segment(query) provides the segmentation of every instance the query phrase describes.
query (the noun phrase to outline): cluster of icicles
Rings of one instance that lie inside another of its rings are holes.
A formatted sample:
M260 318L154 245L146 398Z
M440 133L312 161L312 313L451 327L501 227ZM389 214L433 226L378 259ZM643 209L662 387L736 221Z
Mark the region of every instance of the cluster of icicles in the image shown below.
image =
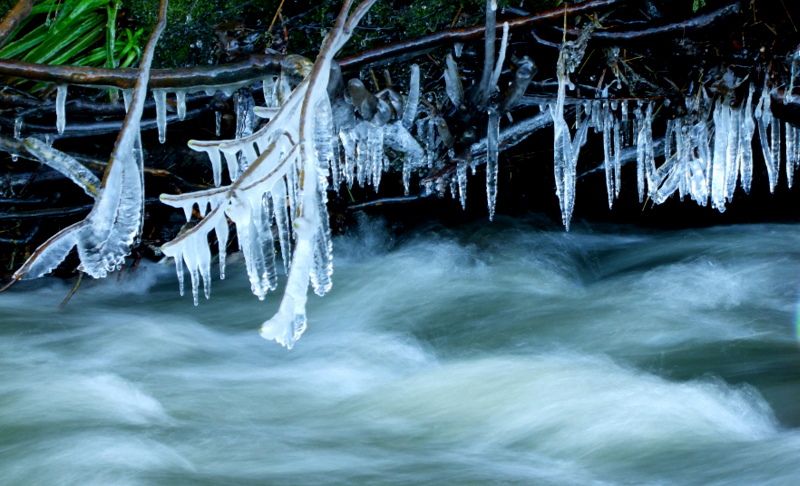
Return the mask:
M403 180L407 194L412 173L433 166L448 145L439 114L420 108L420 74L417 65L412 66L408 94L404 97L388 89L372 95L358 79L343 85L332 56L349 36L339 33L314 64L299 62L303 79L297 83L298 72L267 77L262 83L265 106L253 106L251 94L237 99L237 130L233 140L190 141L188 146L209 156L215 188L181 195L161 195L163 203L183 210L187 223L176 238L162 247L163 254L174 259L182 296L186 269L189 273L194 303L198 305L201 281L205 297L210 298L212 253L208 242L212 234L218 245L219 277L224 280L230 220L234 225L252 291L260 300L277 288L281 270L289 276L278 313L262 325L261 335L290 349L306 328L305 310L308 286L319 296L330 290L333 261L327 202L328 186L337 191L343 185L371 185L377 190L391 155L402 159ZM751 85L745 102L736 108L726 100L711 100L702 89L686 101L686 116L669 120L663 138L653 137L654 102L611 100L607 95L570 105L566 101L569 78L582 59L588 35L564 45L558 63L558 91L555 101L540 108L540 114L503 128L497 110L489 109L487 135L472 146L470 161L459 161L454 175L437 181L440 193L446 187L466 205L467 169L486 162L486 187L490 218L495 213L498 153L549 124L554 126L554 172L564 225L569 228L574 206L578 157L591 129L602 136L609 208L620 194L622 166L636 160L639 199L661 204L674 194L723 211L739 185L748 193L752 182L753 164L752 142L757 129L772 191L777 186L783 153L789 186L800 159L800 128L779 122L772 114L769 88L765 84L759 95ZM52 270L77 244L84 271L98 277L120 266L141 228L143 196L141 147L137 131L146 85L138 93L124 92L126 107L133 104L137 122L126 128L123 164L117 164L101 191L100 181L76 161L31 138L25 146L42 161L63 172L98 201L88 219L51 237L16 275L37 277ZM166 89L151 90L155 100L160 141L166 138ZM56 98L57 129L64 132L66 87L59 86ZM185 118L187 90L175 90L178 119ZM461 85L450 79L447 92L451 100L462 98L452 89ZM799 52L787 93L790 97L800 62ZM202 88L207 91L218 89L232 93L243 86ZM269 120L256 131L253 115ZM228 184L223 186L223 160L227 166ZM504 25L503 53L508 34ZM276 247L280 249L281 263L276 260Z
M218 245L220 278L224 278L226 249L229 236L228 219L234 223L253 294L262 299L277 286L280 267L290 276L303 271L295 268L298 264L308 268L311 287L317 295L323 295L331 288L332 248L327 208L327 193L330 179L336 189L341 183L379 186L381 174L386 170L385 146L405 156L408 174L423 156L423 150L408 131L415 118L419 96L419 69L414 65L410 83L412 91L405 101L392 105L378 96L368 119L363 118L368 110L343 101L332 104L324 90L320 96L313 114L313 164L309 165L299 156L294 134L272 128L279 125L272 118L300 109L297 91L307 89L303 82L292 91L285 76L270 77L262 81L266 107L253 107L255 115L271 120L261 129L233 140L213 141L190 141L189 146L208 155L212 167L215 189L182 195L162 195L161 201L184 211L187 223L191 223L195 209L202 219L201 223L190 227L162 248L165 256L174 257L180 288L183 295L184 268L188 269L194 302L198 303L201 280L206 298L210 296L211 274L211 253L208 243L208 234L214 232ZM305 287L300 284L294 289L288 288L285 294L293 297L293 305L285 310L292 324L284 327L277 322L263 328L261 334L290 348L305 328ZM306 204L303 217L298 218L301 197L311 189L313 209ZM230 184L222 187L222 160L227 166ZM304 188L302 175L316 179L316 184ZM276 264L276 245L280 250L283 265ZM316 235L309 239L297 235L301 231ZM304 257L295 258L302 248Z
M317 185L312 218L296 219L303 162L297 158L297 146L287 131L276 136L274 131L237 131L237 139L218 141L190 141L190 148L208 154L216 188L186 195L163 195L161 201L184 211L188 227L173 241L163 246L164 255L174 258L182 296L185 269L189 272L194 303L198 304L201 281L206 299L210 297L212 253L207 239L213 231L217 241L220 278L224 279L230 219L234 224L253 293L260 299L277 288L279 271L289 274L299 241L297 231L305 225L313 224L307 267L311 287L319 296L331 289L332 248L326 203L329 180L336 191L343 184L379 187L382 172L389 169L386 147L403 156L403 181L408 192L411 172L432 166L438 150L443 149L434 115L419 117L419 68L412 65L409 92L404 100L393 92L356 96L363 85L350 81L350 96L334 98L333 106L326 95L315 110L313 144ZM565 225L568 229L574 204L577 162L590 130L602 135L609 208L620 194L622 166L636 160L639 199L661 204L675 193L723 212L739 185L749 193L753 171L752 143L757 129L771 189L777 187L783 152L788 186L800 161L800 128L781 123L772 115L770 91L765 85L759 94L751 85L746 101L738 107L708 97L703 92L686 100L686 116L668 121L665 135L657 140L653 135L654 102L598 99L574 105L574 133L565 121L565 94L569 85L565 68L555 103L541 107L541 114L500 131L498 117L491 117L486 137L472 147L472 167L496 159L500 143L554 124L555 177ZM299 104L299 97L292 102L292 76L279 75L262 80L266 107L246 106L236 116L272 119L286 103ZM88 193L100 183L92 174L56 152L49 154L45 145L28 138L28 149L40 152L40 158L73 178ZM297 296L287 317L291 325L268 327L262 334L290 348L305 328L304 299ZM466 204L468 163L460 161L455 176L449 180L450 190ZM164 91L154 90L160 137L163 141L166 125ZM248 184L233 184L265 153L276 160L247 177ZM487 188L491 212L496 200L497 171L487 170ZM66 89L57 90L57 127L63 132ZM185 114L185 91L176 91L178 118ZM224 159L231 185L222 186L222 163ZM192 226L194 209L203 221ZM305 294L305 289L298 285L293 294ZM130 92L123 92L127 106L130 102ZM281 262L276 262L276 247L280 249ZM370 107L354 104L357 98Z
M731 201L738 186L749 194L753 176L753 141L757 127L771 192L775 191L785 151L785 171L788 187L792 186L794 173L800 163L800 129L789 123L782 123L771 113L771 92L765 85L758 96L752 84L745 102L736 107L721 99L711 100L703 90L696 96L686 99L686 116L668 120L663 138L654 139L653 132L654 103L600 100L585 101L575 107L575 134L571 139L558 131L569 132L565 122L561 128L555 123L556 128L554 169L564 224L568 229L574 204L577 160L590 128L603 137L604 167L609 209L620 194L622 166L629 162L636 161L639 202L647 198L655 204L661 204L676 193L681 200L687 196L701 206L710 205L722 213ZM557 119L562 108L557 102L545 108ZM785 140L785 150L781 146Z

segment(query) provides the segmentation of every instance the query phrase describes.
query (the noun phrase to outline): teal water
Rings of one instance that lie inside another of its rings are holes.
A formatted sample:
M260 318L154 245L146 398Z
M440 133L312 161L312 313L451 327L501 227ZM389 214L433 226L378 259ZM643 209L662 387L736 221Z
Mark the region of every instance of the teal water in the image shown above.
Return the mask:
M250 295L242 269L233 264L226 282L215 281L211 300L194 309L190 297L179 299L172 266L148 265L103 282L85 282L64 311L57 308L71 284L57 281L18 287L0 297L0 485L253 484L800 484L800 351L796 318L800 289L800 227L793 225L740 226L670 232L647 232L611 227L577 227L570 233L543 229L532 222L504 222L455 230L433 228L395 240L376 223L367 224L355 235L337 239L334 290L324 298L310 298L310 329L290 353L259 337L257 329L276 307L275 297L262 304Z

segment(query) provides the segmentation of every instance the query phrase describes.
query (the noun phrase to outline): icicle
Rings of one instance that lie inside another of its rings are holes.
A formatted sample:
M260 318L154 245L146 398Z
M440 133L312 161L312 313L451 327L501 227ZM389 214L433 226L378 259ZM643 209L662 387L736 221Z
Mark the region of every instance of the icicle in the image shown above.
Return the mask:
M729 120L729 115L728 110L718 104L714 110L713 117L715 129L713 157L711 180L711 193L712 207L721 212L725 212L726 196L726 169L727 147Z
M266 195L262 195L261 212L255 216L260 218L260 223L257 228L258 232L258 238L261 243L262 250L264 257L265 281L269 290L275 290L277 287L277 277L275 257L275 248L274 235L272 229L272 219L271 200Z
M637 181L638 185L639 201L643 203L645 195L649 195L657 188L655 161L655 151L652 133L652 118L653 106L651 102L645 110L641 104L637 109L637 119L635 124L638 128L635 141L637 154Z
M59 135L63 134L66 124L65 106L67 94L67 85L57 85L56 102L56 123L57 131Z
M184 276L183 258L181 254L177 257L173 258L175 263L176 269L177 278L179 286L179 294L182 298L185 294L184 281Z
M646 146L645 147L645 172L647 180L648 190L648 194L653 193L657 188L657 183L656 179L657 175L657 170L655 164L655 151L652 130L652 123L654 108L654 103L650 102L647 107L644 122L642 129L644 133Z
M678 162L675 167L675 174L678 184L678 191L680 200L683 200L689 191L689 182L688 178L691 161L691 140L689 134L689 128L686 124L682 124L680 128L680 137L678 145Z
M177 112L178 119L182 121L185 119L186 113L186 90L177 90L175 93L176 98Z
M780 171L782 154L781 143L781 124L773 115L770 120L770 127L771 125L770 134L771 137L770 142L770 149L774 158L775 182L777 186Z
M755 109L755 117L757 120L760 142L764 159L767 167L770 190L773 194L778 182L779 172L780 153L776 154L774 150L776 146L779 148L779 132L777 135L778 143L775 143L776 139L775 131L779 131L779 125L775 120L771 111L771 101L768 87L765 81L759 102Z
M368 156L369 172L372 176L372 184L375 191L378 191L383 170L384 150L384 132L382 128L378 127L371 127L368 133L367 144L367 152Z
M338 185L339 180L337 167L334 166L333 133L333 126L332 109L328 100L324 99L317 107L316 112L316 121L314 127L314 146L316 154L317 167L321 174L327 174L329 170L334 180L334 185Z
M797 138L796 140L796 132L792 124L786 123L784 129L785 135L786 155L786 167L787 183L789 188L792 188L794 173L796 168L797 160L795 159Z
M23 124L23 120L21 117L17 117L14 119L13 136L15 140L21 140L21 132ZM17 153L12 153L11 158L12 162L17 162L19 157Z
M606 176L606 185L609 208L613 208L613 202L619 195L621 183L621 160L622 144L620 123L613 111L617 108L612 103L610 107L608 102L603 102L603 118L604 160L604 164Z
M615 185L616 178L615 173L615 165L612 161L613 154L612 147L612 116L609 110L608 102L604 102L603 109L603 136L604 158L605 175L607 194L609 209L612 208L616 192Z
M226 211L236 226L237 235L241 252L244 257L246 269L252 292L259 300L264 300L266 294L269 289L269 283L264 260L263 250L259 238L257 225L260 221L260 216L257 211L258 220L254 219L253 209L260 211L258 207L251 209L251 204L247 199L245 194L237 194L232 200Z
M668 119L666 123L665 140L664 138L665 148L665 162L672 160L673 152L673 137L676 133L675 129L676 121L673 119Z
M642 203L646 192L646 174L647 169L645 163L645 155L647 147L647 141L646 136L643 132L644 123L642 109L643 102L639 102L637 106L634 110L634 117L635 123L634 132L636 136L635 145L637 152L637 183L639 202Z
M216 138L221 136L221 131L222 113L219 111L215 111L215 134Z
M194 203L190 202L185 203L182 207L186 221L189 222L192 218L193 211L194 207Z
M210 148L207 152L211 161L214 186L218 188L221 184L221 158L219 150L215 148Z
M249 90L237 90L234 99L234 104L236 119L236 124L235 139L239 140L248 137L254 133L255 123L255 117L253 113L254 101L252 96ZM257 157L252 141L241 145L242 154L237 157L238 167L238 173L243 173Z
M158 89L153 91L153 95L156 107L156 113L158 132L159 142L163 144L166 140L166 123L167 125L166 116L166 91L164 90Z
M752 182L753 163L752 142L755 130L755 123L753 117L753 113L752 102L755 89L752 84L749 87L749 92L747 100L743 109L742 121L739 127L739 147L738 152L739 156L739 168L741 184L745 192L749 194Z
M452 104L457 108L463 103L463 88L457 65L453 58L449 53L446 58L446 69L444 74L446 89L446 93Z
M229 229L227 220L224 215L217 220L217 224L214 227L218 243L218 259L220 280L224 280L225 278L226 259L227 249L227 244L229 236Z
M273 76L268 76L262 80L262 91L265 102L265 107L277 107L276 88L276 83L277 77Z
M614 157L614 175L615 179L614 188L614 197L618 198L620 193L621 183L621 161L622 143L620 122L612 112L613 122Z
M420 70L418 64L413 64L411 67L410 79L409 84L409 89L404 108L402 118L402 124L407 129L411 129L417 114L420 96Z
M555 105L551 105L549 109L554 122L554 174L556 182L556 193L559 199L562 216L562 221L568 231L569 230L575 197L576 167L581 147L585 142L589 124L588 116L578 123L578 129L573 139L570 133L569 128L563 116L565 95L566 81L560 82L559 95Z
M621 115L622 133L623 137L622 140L623 145L628 145L630 137L629 122L629 102L626 100L624 100L620 103L621 107Z
M206 242L195 237L187 240L181 249L181 253L186 266L189 272L192 291L193 303L195 306L199 305L199 290L200 280L203 279L204 293L208 299L210 296L210 276L209 272L210 262L210 251Z
M285 181L282 179L277 182L272 191L273 205L273 211L278 232L279 244L285 272L288 273L291 259L291 228L289 222Z
M467 196L467 162L460 160L457 165L457 175L458 183L459 199L463 210L466 210ZM488 167L487 169L487 175L488 173Z
M656 170L653 179L650 197L654 204L661 204L667 200L675 191L680 190L680 186L683 178L683 171L681 170L684 165L683 154L686 150L684 144L684 131L681 119L669 120L665 142L665 149L670 148L669 152L665 152L665 163ZM673 153L672 149L673 145L675 149ZM671 139L674 135L674 141Z
M123 103L126 114L128 111L130 106L132 95L132 90L130 89L124 89L122 90L123 98Z
M689 182L690 194L697 204L703 206L707 206L710 196L710 176L712 168L713 159L710 144L709 126L705 119L697 122L691 129L691 143L689 155L690 163L688 167L689 173ZM733 185L735 189L736 176L734 167Z
M319 224L317 231L315 244L314 261L310 278L313 291L320 296L324 296L332 287L332 282L331 278L333 271L333 250L327 205L327 197L322 190L318 195L318 209Z
M799 46L792 56L791 60L791 64L789 84L784 96L785 102L789 103L794 102L795 98L794 94L795 84L797 79L800 74L800 48Z
M586 111L587 114L591 114L590 124L593 129L595 133L600 133L604 128L603 103L598 100L594 100L591 105L591 109ZM607 92L604 92L602 96L607 96Z
M239 162L237 154L239 150L224 150L220 149L225 159L226 164L230 180L232 181L236 180L239 174Z
M348 187L351 187L355 179L356 161L357 138L355 130L347 129L341 129L339 132L339 139L341 143L344 154L344 176Z
M429 169L433 167L434 161L437 155L437 151L436 149L439 141L436 139L435 118L429 118L426 125L425 135L426 153L427 156L426 161L426 165Z
M211 293L211 275L210 271L211 263L211 254L210 249L206 241L198 241L197 244L198 270L203 282L204 296L207 300L210 299Z
M728 119L726 147L726 200L729 202L733 200L737 182L738 174L738 162L739 156L738 151L740 147L739 140L739 128L741 125L741 109L737 110L726 106L725 109Z
M487 132L487 155L486 182L487 200L490 222L494 219L497 195L498 173L499 169L498 165L499 149L499 122L500 114L492 108L489 112ZM464 198L462 205L466 202Z
M404 126L401 122L395 122L386 126L384 132L384 140L386 145L393 150L404 154L403 163L403 183L406 194L408 194L412 169L423 167L425 156L424 150Z

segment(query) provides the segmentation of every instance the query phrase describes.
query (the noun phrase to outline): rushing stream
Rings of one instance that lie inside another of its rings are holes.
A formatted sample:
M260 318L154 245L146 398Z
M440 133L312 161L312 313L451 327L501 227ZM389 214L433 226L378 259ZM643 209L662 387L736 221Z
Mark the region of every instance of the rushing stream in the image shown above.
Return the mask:
M57 308L72 284L53 280L0 293L0 483L5 485L226 484L773 484L800 485L800 352L796 314L800 283L800 229L795 225L740 226L671 232L651 232L613 227L575 227L571 233L540 228L535 222L502 221L453 231L436 227L393 241L377 222L361 227L361 235L337 238L334 289L326 298L310 298L308 331L291 352L259 338L258 327L276 309L275 295L262 304L251 295L240 263L231 262L228 281L214 281L212 299L193 308L190 297L179 298L172 266L147 265L118 279L85 282L63 311Z

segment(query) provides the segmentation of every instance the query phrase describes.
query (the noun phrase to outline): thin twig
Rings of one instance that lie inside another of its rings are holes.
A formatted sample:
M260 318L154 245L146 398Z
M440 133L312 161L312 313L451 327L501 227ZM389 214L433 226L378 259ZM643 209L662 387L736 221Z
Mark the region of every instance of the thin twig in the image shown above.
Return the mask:
M77 279L75 283L59 305L59 310L63 310L80 287L82 280L83 276L83 272L79 272Z
M281 1L270 24L266 31L268 33L270 33L279 15L281 14L282 8L284 4L284 0L281 0Z
M11 10L4 16L0 22L0 47L2 47L8 39L9 34L27 18L33 7L33 0L19 0Z
M297 69L296 56L265 55L254 55L247 59L236 63L179 69L151 69L149 87L167 89L229 85L256 81L268 75L277 73L284 69L291 71ZM0 76L12 77L61 84L112 87L127 89L134 87L138 69L112 69L85 67L43 65L9 60L0 60ZM376 48L341 59L338 64L344 69L356 69L365 65L381 62L401 56L418 55L443 44L475 40L484 36L485 25L448 30L410 40ZM508 25L511 30L528 28L533 25L560 17L565 12L564 8L558 8L535 15L511 20ZM606 8L623 3L623 0L591 0L565 8L570 13L574 14Z
M236 84L260 79L269 74L280 72L281 68L292 69L294 66L292 56L270 55L253 55L247 60L234 63L212 66L202 66L180 69L152 69L149 84L150 88L172 89L179 88L194 88L201 89L206 86L219 86ZM132 89L138 76L138 69L124 68L114 69L87 67L45 65L9 60L0 60L0 76L12 77L61 84L112 87Z
M693 31L701 30L717 23L724 19L741 12L741 6L739 1L704 15L697 16L683 21L659 26L635 30L619 31L597 31L592 34L591 41L605 41L617 43L625 42L638 41L646 38L687 33ZM578 30L570 32L577 34Z

